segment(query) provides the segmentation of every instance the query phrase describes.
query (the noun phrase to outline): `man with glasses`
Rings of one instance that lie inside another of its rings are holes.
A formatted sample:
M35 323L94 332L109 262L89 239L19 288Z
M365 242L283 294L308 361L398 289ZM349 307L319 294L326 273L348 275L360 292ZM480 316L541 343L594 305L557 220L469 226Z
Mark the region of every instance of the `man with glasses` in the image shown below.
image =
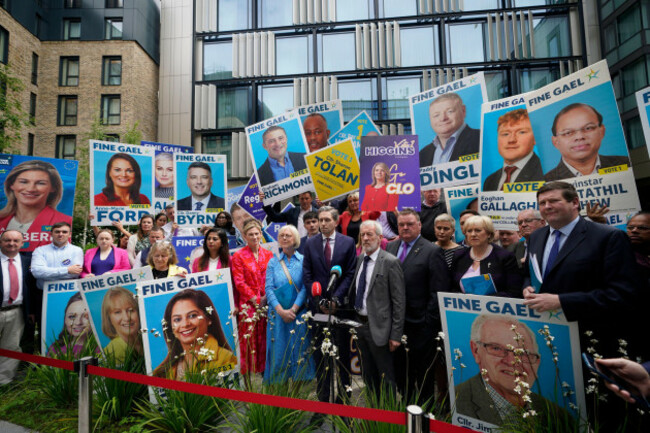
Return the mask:
M530 236L534 231L545 226L546 224L539 211L532 209L527 209L520 212L517 217L517 222L519 229L519 234L523 240L514 244L514 247L510 251L514 253L520 268L522 267L525 262Z
M529 396L531 401L527 403L524 398L525 390L516 391L523 387L516 382L517 378L533 386L541 360L539 348L533 331L525 324L520 322L515 318L485 314L477 317L472 324L470 342L471 351L480 373L455 387L455 405L457 413L495 425L501 425L510 419L514 420L521 417L521 410L535 410L537 414L536 419L543 423L558 422L557 426L570 425L563 423L570 417L565 410L538 394L532 392Z
M561 155L561 159L557 166L545 174L545 180L550 181L596 174L601 169L623 165L631 165L627 156L616 156L600 155L599 150L605 134L605 127L603 123L603 116L591 106L583 103L573 103L564 108L556 115L552 125L552 142Z

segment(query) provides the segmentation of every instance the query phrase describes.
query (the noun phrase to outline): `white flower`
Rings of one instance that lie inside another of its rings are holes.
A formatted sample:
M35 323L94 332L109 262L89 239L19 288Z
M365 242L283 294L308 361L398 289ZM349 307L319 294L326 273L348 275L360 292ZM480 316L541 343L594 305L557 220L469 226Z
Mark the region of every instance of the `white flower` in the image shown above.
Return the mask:
M438 340L444 340L445 336L444 332L440 331L439 333L438 331L438 336L435 338Z
M212 306L209 306L205 308L205 310L210 316L214 310Z
M345 388L345 389L347 393L351 393L352 391L352 387L350 385L346 385Z
M401 343L405 345L407 344L407 335L402 335L401 339Z

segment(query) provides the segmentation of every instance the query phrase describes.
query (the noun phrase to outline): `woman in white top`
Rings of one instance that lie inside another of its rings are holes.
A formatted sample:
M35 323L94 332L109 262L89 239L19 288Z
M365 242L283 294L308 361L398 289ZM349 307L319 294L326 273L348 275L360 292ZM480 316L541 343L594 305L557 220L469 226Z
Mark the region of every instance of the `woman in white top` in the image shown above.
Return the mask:
M191 266L192 273L225 268L229 268L231 264L227 234L223 229L215 228L211 228L206 232L203 245L203 254L195 259Z

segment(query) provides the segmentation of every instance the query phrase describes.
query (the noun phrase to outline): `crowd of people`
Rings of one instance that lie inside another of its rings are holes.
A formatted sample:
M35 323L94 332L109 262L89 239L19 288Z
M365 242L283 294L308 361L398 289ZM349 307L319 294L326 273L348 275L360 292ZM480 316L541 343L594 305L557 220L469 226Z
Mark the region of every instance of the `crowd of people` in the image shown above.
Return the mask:
M71 224L63 220L52 225L51 243L37 247L32 254L19 252L24 234L15 228L4 231L0 237L0 260L3 332L0 347L18 351L25 324L39 323L44 282L89 277L150 265L155 279L189 274L180 266L171 239L177 236L205 236L202 250L189 266L189 273L231 268L238 328L240 372L246 377L260 373L267 383L316 380L319 401L346 402L350 395L350 329L342 327L327 327L327 321L306 324L305 313L349 319L359 324L355 331L363 380L372 392L393 391L419 404L444 401L448 386L444 358L438 355L436 338L442 329L437 292L468 293L474 277L490 274L493 296L523 298L526 305L539 313L561 308L568 319L599 336L599 354L615 358L620 339L627 340L629 352L649 360L641 326L634 326L633 314L647 299L650 270L650 213L640 212L628 219L627 233L583 217L575 188L566 182L548 182L537 191L539 210L524 210L517 215L518 230L495 230L491 219L469 208L458 217L464 240L456 241L456 220L446 213L440 190L424 191L421 211L379 212L360 207L358 192L328 205L313 199L311 192L300 194L298 207L282 212L271 206L263 207L270 221L287 223L278 233L279 256L264 248L262 223L236 214L238 207L218 213L215 227L181 228L175 223L173 205L160 214L142 216L134 234L117 221L112 228L95 229L96 247L84 251L71 243ZM102 311L111 339L111 350L124 354L127 346L142 354L142 343L131 328L139 326L136 304L118 288ZM81 299L72 297L64 312L64 329L48 354L70 349L77 352L90 333L88 314ZM155 374L179 379L196 361L175 356L189 348L186 335L170 328L168 340L178 339L177 354L169 352L168 363L157 368ZM164 318L187 315L191 322L191 310L210 318L215 306L198 295L180 292ZM627 360L597 361L633 381L644 394L650 389L648 370ZM477 363L509 360L509 353L499 343L477 336L472 346ZM526 401L499 387L495 377L482 381L488 403L522 408ZM233 353L220 326L204 330L211 335L209 343L221 349L224 362L233 362ZM0 357L0 385L13 381L18 361ZM228 236L236 236L244 245L231 255ZM544 279L536 283L529 270L537 266ZM504 421L503 413L493 412L489 422ZM614 390L630 401L630 392L611 385ZM580 351L586 351L591 341L582 335ZM320 286L323 294L313 296L311 287ZM331 368L329 355L333 355L338 368ZM333 390L330 378L335 373L337 386ZM377 180L387 171L377 167ZM339 278L330 278L335 267ZM488 332L479 326L477 335Z

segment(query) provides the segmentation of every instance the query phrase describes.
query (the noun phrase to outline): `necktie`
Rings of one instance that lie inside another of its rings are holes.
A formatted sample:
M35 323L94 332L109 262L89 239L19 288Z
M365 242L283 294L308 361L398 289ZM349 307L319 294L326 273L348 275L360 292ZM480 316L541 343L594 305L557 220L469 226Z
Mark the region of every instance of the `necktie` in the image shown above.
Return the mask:
M366 289L366 279L367 265L370 260L370 257L366 255L363 262L362 268L360 273L358 286L356 292L355 305L355 309L358 311L362 309L364 296Z
M196 211L200 211L203 205L203 203L201 202L197 202L195 205L195 209Z
M403 242L403 246L402 251L400 255L399 260L403 263L408 254L409 244L405 242Z
M327 269L331 269L331 255L330 238L326 238L326 242L325 246L324 251L325 260Z
M9 304L12 304L17 298L19 294L19 282L17 270L14 264L14 258L9 258L8 268L10 284L10 289Z
M502 187L502 190L505 190L505 184L510 183L511 181L512 174L518 169L516 166L505 166L504 170L506 174L506 178Z
M545 270L544 271L543 278L545 278L549 272L558 256L560 244L561 234L562 234L558 229L553 232L555 239L550 251Z

